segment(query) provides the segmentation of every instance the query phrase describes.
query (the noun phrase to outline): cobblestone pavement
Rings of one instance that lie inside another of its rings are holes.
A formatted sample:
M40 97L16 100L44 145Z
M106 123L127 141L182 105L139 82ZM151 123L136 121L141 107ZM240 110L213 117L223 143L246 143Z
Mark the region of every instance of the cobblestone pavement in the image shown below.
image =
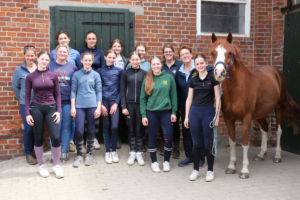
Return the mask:
M258 162L254 161L255 155L258 154L260 149L253 147L249 149L250 171L250 178L246 180L239 179L239 173L242 167L242 147L237 147L237 173L233 175L226 175L224 172L229 162L229 148L219 148L214 167L215 176L215 180L209 183L205 182L206 168L200 169L200 176L198 180L194 182L187 180L192 170L192 165L187 166L182 168L177 166L178 159L171 159L171 172L153 173L150 168L150 158L147 152L145 154L146 166L140 166L136 163L132 166L127 166L127 161L129 150L128 145L123 145L122 149L118 151L120 158L120 163L107 165L104 161L104 146L102 145L100 151L93 150L94 164L88 167L82 165L78 168L73 168L72 166L76 153L70 153L70 159L68 163L62 165L65 175L64 179L56 179L53 170L51 163L46 162L51 177L45 178L40 177L37 171L37 165L33 166L28 165L23 157L8 161L0 162L0 200L13 199L82 199L119 199L123 200L130 199L185 199L202 199L200 200L213 199L235 200L244 199L300 199L300 156L295 154L283 151L282 154L282 163L273 163L272 158L275 154L275 148L269 148L265 161ZM162 168L163 157L158 155L158 160ZM43 159L48 160L50 153L46 152ZM181 152L180 160L184 159L184 152Z

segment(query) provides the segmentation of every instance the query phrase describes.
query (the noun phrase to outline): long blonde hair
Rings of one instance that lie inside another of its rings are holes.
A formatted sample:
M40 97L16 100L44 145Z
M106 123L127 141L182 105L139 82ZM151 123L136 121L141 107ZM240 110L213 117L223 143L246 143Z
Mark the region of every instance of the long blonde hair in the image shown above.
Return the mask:
M146 77L145 84L145 91L147 95L151 95L153 89L155 84L153 70L151 69L147 75ZM155 56L153 56L150 61L150 64L152 64L152 61L155 59L157 59L162 63L161 59L159 57Z

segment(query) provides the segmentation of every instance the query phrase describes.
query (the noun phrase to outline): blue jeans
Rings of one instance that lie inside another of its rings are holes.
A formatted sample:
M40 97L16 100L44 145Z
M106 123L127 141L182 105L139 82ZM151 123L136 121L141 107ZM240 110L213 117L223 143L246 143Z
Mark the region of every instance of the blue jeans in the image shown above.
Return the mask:
M71 127L72 125L71 129L71 133L70 142L73 141L75 134L76 127L75 122L76 121L72 121L72 123Z
M61 107L60 119L59 128L59 137L62 144L61 152L68 152L68 147L71 135L72 127L72 117L70 113L71 108L71 104L62 104ZM51 148L52 146L52 144L50 139Z
M20 105L20 112L24 126L23 139L24 151L26 156L32 155L32 152L34 148L34 138L33 127L28 124L26 120L25 109L25 105Z

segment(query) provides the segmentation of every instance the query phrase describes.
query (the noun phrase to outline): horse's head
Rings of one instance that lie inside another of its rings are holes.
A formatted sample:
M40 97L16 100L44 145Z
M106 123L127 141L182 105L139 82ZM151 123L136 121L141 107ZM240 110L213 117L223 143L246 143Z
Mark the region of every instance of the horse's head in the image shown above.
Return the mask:
M239 53L237 49L231 44L232 40L232 35L230 31L226 39L222 38L217 38L213 32L212 37L212 43L213 43L210 49L210 52L212 56L214 65L214 71L215 79L218 81L223 81L226 77L227 72L232 68L234 64L234 60L238 55Z

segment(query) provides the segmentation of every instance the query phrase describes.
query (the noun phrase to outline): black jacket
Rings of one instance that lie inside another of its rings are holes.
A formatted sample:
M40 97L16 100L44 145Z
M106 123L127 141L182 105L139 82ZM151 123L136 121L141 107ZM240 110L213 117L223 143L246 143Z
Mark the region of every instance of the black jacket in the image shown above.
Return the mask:
M120 91L121 101L121 105L122 109L123 109L127 108L126 103L126 102L133 103L139 103L140 101L140 97L142 82L143 84L144 79L148 72L142 69L134 69L131 67L127 70L123 71L122 75L121 76Z

